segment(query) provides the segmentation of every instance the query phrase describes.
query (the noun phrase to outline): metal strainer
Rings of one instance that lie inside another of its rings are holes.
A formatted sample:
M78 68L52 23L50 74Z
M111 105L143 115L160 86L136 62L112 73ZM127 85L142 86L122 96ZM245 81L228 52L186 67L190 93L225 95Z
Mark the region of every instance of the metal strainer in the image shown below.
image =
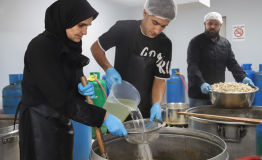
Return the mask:
M123 124L128 133L129 136L130 137L125 139L130 143L135 144L148 144L156 140L159 136L159 131L162 126L163 128L163 121L162 123L158 122L154 122L154 123L158 123L158 125L155 125L152 129L148 129L144 130L142 123L142 119L138 120L133 120L125 122ZM146 125L149 123L151 123L149 119L144 119L144 124Z

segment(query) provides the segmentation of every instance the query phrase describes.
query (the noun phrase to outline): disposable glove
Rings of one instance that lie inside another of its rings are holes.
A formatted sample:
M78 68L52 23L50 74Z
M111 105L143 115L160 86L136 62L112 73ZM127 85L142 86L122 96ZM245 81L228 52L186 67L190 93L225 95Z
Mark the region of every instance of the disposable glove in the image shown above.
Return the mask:
M109 89L111 89L112 86L115 81L118 80L118 83L121 84L122 79L119 73L113 68L108 68L106 72L106 84Z
M201 89L202 93L207 94L208 94L210 90L212 90L210 85L208 83L204 83L201 85Z
M119 119L111 114L109 114L107 118L104 122L104 123L109 131L113 136L126 136L124 137L128 138L128 135L126 129L125 130L124 126Z
M254 86L254 84L250 78L246 77L243 79L243 83L246 84L248 84L252 86Z
M152 107L150 111L150 119L151 123L154 119L158 119L161 120L161 108L160 104L156 103L152 106Z
M95 98L94 87L92 83L88 83L84 88L81 82L80 84L79 82L78 87L78 91L81 95L86 96L90 96L90 99L94 99Z

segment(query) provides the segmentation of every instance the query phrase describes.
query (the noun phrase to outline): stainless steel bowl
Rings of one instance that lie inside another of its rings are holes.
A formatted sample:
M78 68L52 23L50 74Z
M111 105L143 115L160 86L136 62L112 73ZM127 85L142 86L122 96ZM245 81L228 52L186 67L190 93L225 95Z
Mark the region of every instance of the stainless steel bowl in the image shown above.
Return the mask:
M187 125L188 123L188 117L184 115L178 115L177 112L185 112L188 108L189 110L189 104L183 103L168 103L163 105L162 106L161 112L162 116L162 121L169 125Z
M211 101L213 105L213 106L221 108L228 108L232 109L241 108L247 108L251 107L255 97L255 92L256 92L260 89L258 87L254 87L256 88L255 91L248 92L236 93L227 93L223 92L211 91L209 93Z

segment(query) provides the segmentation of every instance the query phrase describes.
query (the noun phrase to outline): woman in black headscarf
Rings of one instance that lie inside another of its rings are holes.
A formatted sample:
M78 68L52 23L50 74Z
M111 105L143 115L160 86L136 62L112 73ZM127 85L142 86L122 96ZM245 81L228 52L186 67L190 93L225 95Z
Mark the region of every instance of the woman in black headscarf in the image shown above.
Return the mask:
M80 77L83 76L83 67L89 63L89 59L81 54L82 50L82 44L81 37L86 34L87 28L97 16L98 14L86 0L58 0L49 7L46 12L45 23L46 30L33 39L28 46L24 60L25 65L22 86L22 98L17 111L20 110L19 123L20 149L20 160L73 160L73 142L74 134L71 119L89 126L101 127L102 123L106 125L108 129L113 135L128 136L120 120L108 113L104 109L85 103L85 96L89 96L94 97L94 92L92 84L83 87L80 82Z

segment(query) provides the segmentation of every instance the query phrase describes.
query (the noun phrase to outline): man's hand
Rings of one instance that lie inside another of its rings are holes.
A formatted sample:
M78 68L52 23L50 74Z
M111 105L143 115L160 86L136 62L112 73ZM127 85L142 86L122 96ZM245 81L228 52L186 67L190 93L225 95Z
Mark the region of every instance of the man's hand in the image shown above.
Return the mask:
M155 103L152 107L150 111L150 119L151 123L154 119L157 119L161 120L161 105L157 103Z
M111 89L112 86L115 81L117 80L120 85L122 80L122 79L119 73L113 68L108 68L106 71L106 84L109 89Z
M208 94L210 90L212 90L210 85L208 83L204 83L201 85L201 89L202 93L207 94Z
M254 84L250 78L246 77L243 79L243 83L246 84L248 84L252 86L254 86Z

